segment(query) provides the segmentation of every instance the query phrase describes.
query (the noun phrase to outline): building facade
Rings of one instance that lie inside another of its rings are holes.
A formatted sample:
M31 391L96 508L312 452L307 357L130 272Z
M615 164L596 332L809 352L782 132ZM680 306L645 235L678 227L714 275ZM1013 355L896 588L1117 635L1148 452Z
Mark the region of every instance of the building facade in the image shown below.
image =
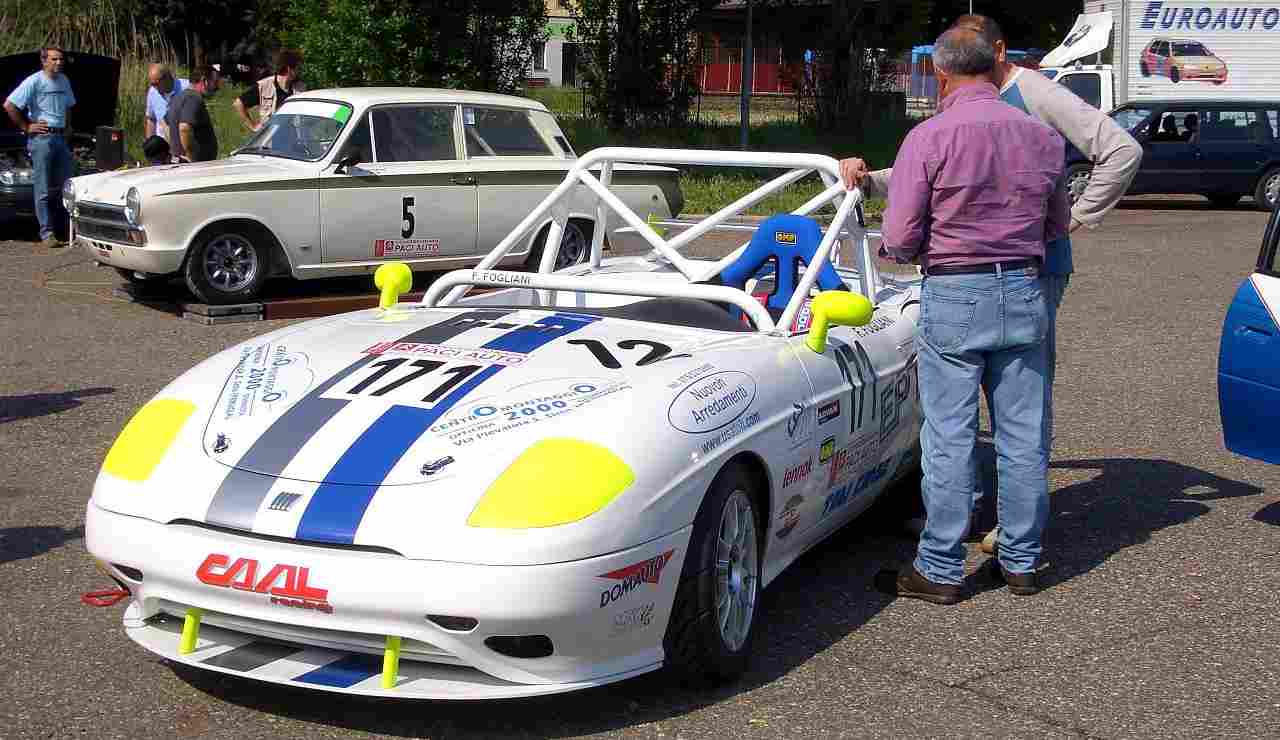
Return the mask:
M526 75L526 84L530 87L554 86L575 87L583 84L579 50L581 45L568 40L569 31L575 26L566 0L544 0L548 17L547 27L548 37L545 42L535 45L533 61Z

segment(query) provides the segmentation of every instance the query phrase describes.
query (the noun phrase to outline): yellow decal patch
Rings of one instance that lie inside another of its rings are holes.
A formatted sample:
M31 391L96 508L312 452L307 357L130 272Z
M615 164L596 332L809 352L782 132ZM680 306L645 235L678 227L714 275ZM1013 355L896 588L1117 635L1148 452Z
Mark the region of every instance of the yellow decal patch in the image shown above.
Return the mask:
M520 529L556 526L580 520L601 509L635 481L634 472L620 457L604 447L576 439L550 438L536 442L523 452L491 485L468 518L467 525L475 527Z
M780 244L793 245L797 244L797 235L792 232L779 231L775 232L775 241Z
M145 481L156 467L190 415L195 411L195 403L174 399L161 399L149 402L133 416L116 440L108 454L103 466L104 471L122 479L138 482Z

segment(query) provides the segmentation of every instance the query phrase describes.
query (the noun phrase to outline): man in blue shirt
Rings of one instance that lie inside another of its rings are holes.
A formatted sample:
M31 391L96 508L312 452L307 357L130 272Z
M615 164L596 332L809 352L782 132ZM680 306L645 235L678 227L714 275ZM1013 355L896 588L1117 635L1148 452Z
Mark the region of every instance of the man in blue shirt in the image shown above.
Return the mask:
M160 136L172 146L173 142L166 121L167 112L171 100L191 85L187 79L177 79L166 64L156 63L149 68L149 84L144 122L144 140L154 135Z
M72 160L66 137L70 132L71 108L77 103L69 81L62 71L65 61L64 51L55 45L40 49L43 70L28 76L13 92L3 105L12 122L27 134L34 175L34 201L43 247L59 247L63 245L57 235L57 226L65 225L66 218L61 205L61 190L64 182L71 174Z

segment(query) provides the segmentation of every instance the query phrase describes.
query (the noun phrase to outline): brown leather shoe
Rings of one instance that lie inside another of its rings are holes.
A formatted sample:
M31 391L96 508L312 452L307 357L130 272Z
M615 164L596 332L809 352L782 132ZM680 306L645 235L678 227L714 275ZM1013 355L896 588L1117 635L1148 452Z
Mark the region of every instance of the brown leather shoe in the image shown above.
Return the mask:
M934 604L947 605L958 603L962 596L961 586L935 583L930 581L916 571L913 564L900 571L894 570L881 570L875 578L875 584L878 590L890 595L923 600Z
M1047 561L1039 561L1033 571L1026 573L1011 573L1005 570L995 557L987 562L991 579L999 583L1005 583L1012 594L1022 596L1028 596L1037 594L1045 588L1044 577L1048 574L1049 566Z

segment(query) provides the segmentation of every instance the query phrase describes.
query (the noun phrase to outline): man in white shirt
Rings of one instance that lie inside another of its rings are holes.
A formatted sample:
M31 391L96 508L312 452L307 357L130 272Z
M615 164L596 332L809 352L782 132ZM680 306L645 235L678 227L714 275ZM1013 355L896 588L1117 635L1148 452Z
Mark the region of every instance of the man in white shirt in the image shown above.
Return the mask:
M144 123L145 133L144 140L155 134L173 145L166 119L169 104L172 99L191 85L187 79L176 79L168 65L161 63L153 63L149 70L149 82Z

